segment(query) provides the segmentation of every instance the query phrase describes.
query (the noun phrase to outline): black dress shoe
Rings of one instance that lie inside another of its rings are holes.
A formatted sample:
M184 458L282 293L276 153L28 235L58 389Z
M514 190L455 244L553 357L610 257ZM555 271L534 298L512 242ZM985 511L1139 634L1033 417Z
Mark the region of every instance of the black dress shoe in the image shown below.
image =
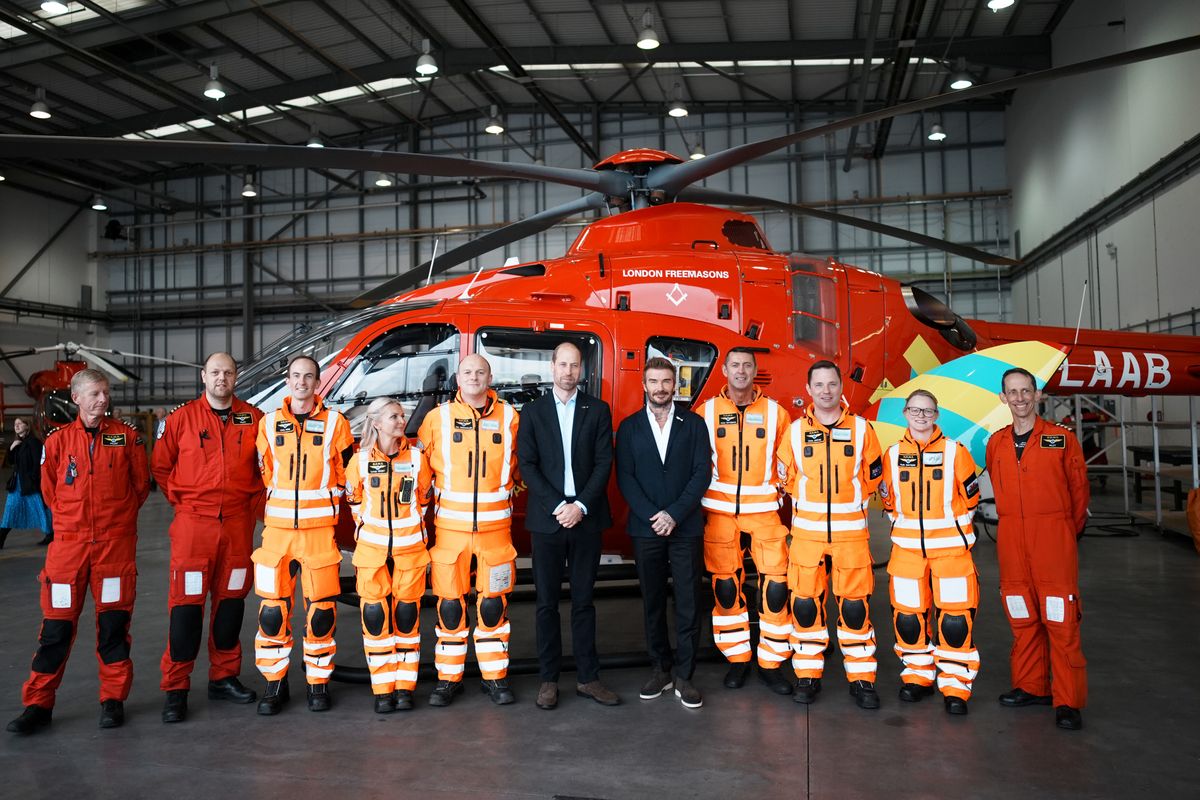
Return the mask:
M208 699L213 700L226 700L239 704L246 704L254 702L257 698L256 692L245 687L235 675L215 681L210 681L208 685Z
M723 684L725 688L734 689L742 688L745 684L750 667L750 662L732 663L723 680Z
M42 728L50 725L52 720L52 710L35 705L29 705L23 710L22 714L8 723L6 731L21 735L29 735L36 732Z
M462 681L438 681L429 698L429 705L437 707L444 707L449 706L452 702L454 697L463 692Z
M99 720L99 727L105 729L122 727L124 720L124 712L123 701L120 700L110 699L101 702L101 712Z
M795 687L793 697L794 702L805 704L811 704L815 700L817 695L821 690L821 678L806 678L799 679Z
M332 703L330 694L328 684L307 684L307 705L309 710L313 712L322 712L330 710Z
M270 716L279 714L283 707L290 700L290 691L288 681L269 681L258 704L257 709L258 715Z
M413 710L414 704L413 692L409 690L396 690L394 693L394 701L396 710L403 711Z
M944 703L946 712L951 715L967 715L969 710L967 702L961 698L954 696L945 696Z
M785 696L793 694L793 688L792 684L783 673L782 668L768 669L759 668L758 673L759 679L774 693Z
M899 699L906 702L918 702L924 698L933 694L934 690L932 686L928 686L905 682L899 690Z
M1019 688L1014 688L1008 692L1004 693L999 696L999 701L1001 705L1012 707L1019 707L1033 705L1050 705L1052 698L1048 696L1033 695Z
M168 690L166 695L162 713L162 722L167 723L177 723L185 721L187 717L187 690Z
M374 695L374 712L377 714L387 714L392 713L397 710L394 693L390 692L385 694L380 694Z
M872 682L863 680L858 680L850 683L849 692L855 699L856 704L861 708L870 710L880 708L880 700Z
M510 688L506 679L502 678L495 680L488 680L486 679L481 682L481 691L489 696L493 703L497 705L503 705L515 703L515 696Z
M1056 715L1056 727L1066 730L1079 730L1083 727L1082 722L1082 718L1080 710L1064 705L1056 707L1055 711Z

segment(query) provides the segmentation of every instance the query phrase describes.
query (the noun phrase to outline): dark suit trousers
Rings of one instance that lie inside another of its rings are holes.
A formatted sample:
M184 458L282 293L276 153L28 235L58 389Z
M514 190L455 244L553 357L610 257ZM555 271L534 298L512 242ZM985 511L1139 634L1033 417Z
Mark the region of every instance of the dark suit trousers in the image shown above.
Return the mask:
M656 537L630 537L634 545L636 565L644 606L644 625L648 651L653 664L665 671L673 670L675 677L691 680L699 643L698 599L703 547L703 537ZM673 581L677 646L673 657L670 645L666 616L668 575Z
M536 599L536 637L540 674L543 681L557 682L561 668L562 646L560 615L561 585L565 575L569 579L571 606L571 625L572 647L579 684L598 680L599 663L596 648L596 617L593 594L601 552L601 531L585 532L560 527L554 534L530 532Z

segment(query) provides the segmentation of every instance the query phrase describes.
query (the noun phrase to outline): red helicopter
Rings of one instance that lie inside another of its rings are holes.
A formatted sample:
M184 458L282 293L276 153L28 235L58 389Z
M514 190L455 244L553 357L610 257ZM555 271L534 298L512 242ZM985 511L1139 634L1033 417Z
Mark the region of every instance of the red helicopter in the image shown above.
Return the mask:
M678 403L689 406L716 393L723 383L718 366L730 347L752 347L759 353L758 385L798 413L805 400L805 372L814 360L831 359L842 367L847 402L853 410L877 418L885 442L892 408L914 380L928 380L943 400L943 428L978 450L987 433L1007 421L997 413L999 370L1016 363L1035 373L1053 393L1200 394L1200 338L1004 324L964 319L928 292L835 260L774 253L754 217L708 204L775 208L864 228L991 264L1014 265L1013 259L855 217L696 186L699 181L754 158L831 131L1052 79L1200 48L1200 36L903 104L777 138L737 146L691 162L655 149L622 152L586 170L403 153L291 146L39 136L0 136L0 146L13 156L380 170L448 177L503 177L547 181L586 189L586 196L496 230L384 283L357 298L364 307L268 346L240 375L239 395L264 408L276 408L285 390L281 371L290 355L304 351L322 364L321 394L360 428L365 407L377 396L395 396L405 405L410 436L430 409L453 396L458 360L473 352L488 358L498 394L519 406L550 387L550 354L558 342L573 340L583 353L582 387L610 403L617 421L642 405L641 370L647 356L668 356L679 367ZM586 226L563 257L491 269L416 289L440 272L584 212L603 209L611 214ZM614 555L628 551L619 496L610 485L617 524L606 534L605 552Z

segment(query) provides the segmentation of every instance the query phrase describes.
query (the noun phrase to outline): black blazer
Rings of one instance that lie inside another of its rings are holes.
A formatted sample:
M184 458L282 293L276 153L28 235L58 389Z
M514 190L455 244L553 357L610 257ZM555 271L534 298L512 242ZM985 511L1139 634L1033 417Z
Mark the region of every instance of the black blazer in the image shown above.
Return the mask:
M704 533L700 502L711 480L712 466L708 432L702 418L693 412L676 410L664 463L660 458L644 405L620 423L616 441L617 481L630 510L627 527L630 536L656 537L648 519L663 509L678 523L673 537L699 537Z
M587 507L587 513L575 529L584 532L595 532L609 527L612 521L607 492L613 457L611 412L608 404L581 391L577 392L572 431L572 474L577 494L569 499L563 492L564 469L562 440L553 391L522 406L517 441L517 451L520 474L529 491L525 524L527 530L542 533L553 533L560 527L552 512L559 504L577 499Z

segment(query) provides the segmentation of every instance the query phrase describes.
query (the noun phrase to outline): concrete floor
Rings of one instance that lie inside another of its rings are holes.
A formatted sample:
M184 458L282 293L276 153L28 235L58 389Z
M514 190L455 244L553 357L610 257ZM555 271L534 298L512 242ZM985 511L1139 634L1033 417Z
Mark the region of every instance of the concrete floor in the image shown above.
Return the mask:
M1090 663L1091 698L1082 733L1058 731L1049 708L1003 709L995 697L1009 688L1007 657L1010 636L997 599L995 546L984 536L975 550L985 592L975 631L983 663L969 717L949 718L937 697L915 705L897 701L898 676L885 590L878 588L871 614L879 631L881 711L857 709L847 694L839 660L831 658L821 699L808 708L771 694L753 679L739 692L721 688L724 665L711 661L699 665L694 681L706 697L703 709L689 712L672 697L638 701L645 669L612 669L601 676L625 701L615 709L576 699L566 673L559 709L548 713L533 705L538 679L533 675L512 678L518 704L495 708L468 677L468 692L447 710L425 705L431 683L421 683L416 711L383 717L374 715L366 685L334 685L335 709L319 716L304 709L302 675L293 672L293 703L277 718L257 717L253 707L208 702L204 695L205 655L198 663L189 721L181 725L162 725L157 665L165 641L168 507L159 495L149 500L141 515L139 598L133 624L133 655L137 673L123 729L99 731L92 624L81 628L49 731L24 739L0 732L0 771L4 797L137 798L285 798L332 791L331 796L457 798L556 798L1035 797L1197 796L1200 689L1194 670L1200 659L1200 560L1185 537L1143 529L1137 538L1085 539L1082 549L1084 644ZM14 532L0 556L0 721L16 717L38 625L36 576L44 552L31 532ZM614 598L599 601L601 653L641 650L640 601ZM363 664L356 612L343 606L338 663ZM533 656L532 603L513 608L513 656ZM249 660L242 677L257 690L263 685ZM424 650L430 659L432 623L425 617ZM885 538L877 535L873 544L880 559L888 552ZM252 626L246 623L242 641L252 653Z

